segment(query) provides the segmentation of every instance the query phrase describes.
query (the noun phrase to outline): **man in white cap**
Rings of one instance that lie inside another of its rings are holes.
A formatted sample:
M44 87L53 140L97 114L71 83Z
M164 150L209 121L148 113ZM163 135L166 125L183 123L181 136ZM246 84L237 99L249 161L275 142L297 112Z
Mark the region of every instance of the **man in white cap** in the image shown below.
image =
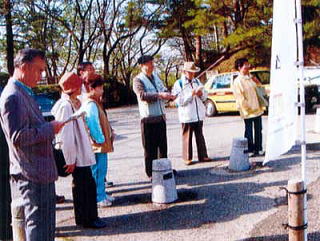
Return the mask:
M194 62L185 62L183 68L183 74L181 78L175 82L172 93L177 96L176 97L175 101L178 107L179 119L182 125L182 152L183 159L186 165L192 164L192 158L193 154L192 147L192 138L193 132L195 133L198 155L198 160L201 162L208 161L212 161L208 157L206 145L202 130L203 126L203 120L205 117L205 107L203 103L207 99L207 94L203 87L202 83L197 79L195 78L195 74L200 71L200 68L195 65Z

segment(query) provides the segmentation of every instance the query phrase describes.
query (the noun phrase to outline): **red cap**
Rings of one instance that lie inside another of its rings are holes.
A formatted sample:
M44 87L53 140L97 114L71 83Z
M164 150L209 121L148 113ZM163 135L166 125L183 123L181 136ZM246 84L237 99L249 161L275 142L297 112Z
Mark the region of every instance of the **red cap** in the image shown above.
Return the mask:
M71 72L66 72L61 78L59 82L60 87L61 87L63 92L67 94L68 94L72 93L81 88L82 82L81 78L77 75L76 74Z

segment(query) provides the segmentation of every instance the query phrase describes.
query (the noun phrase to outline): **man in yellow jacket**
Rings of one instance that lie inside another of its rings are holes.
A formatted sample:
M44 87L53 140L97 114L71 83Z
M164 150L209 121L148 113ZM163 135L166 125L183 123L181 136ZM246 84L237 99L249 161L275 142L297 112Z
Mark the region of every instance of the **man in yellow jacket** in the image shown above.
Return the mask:
M264 111L264 107L259 103L259 101L256 89L257 85L258 86L262 84L254 77L249 73L251 66L246 58L240 58L235 61L235 68L239 71L239 75L234 81L232 87L234 96L235 96L237 107L239 111L241 116L244 120L245 124L245 132L244 136L248 139L248 151L252 153L250 156L255 156L264 155L264 152L262 150L262 121L261 117ZM253 136L253 126L254 128L254 139Z

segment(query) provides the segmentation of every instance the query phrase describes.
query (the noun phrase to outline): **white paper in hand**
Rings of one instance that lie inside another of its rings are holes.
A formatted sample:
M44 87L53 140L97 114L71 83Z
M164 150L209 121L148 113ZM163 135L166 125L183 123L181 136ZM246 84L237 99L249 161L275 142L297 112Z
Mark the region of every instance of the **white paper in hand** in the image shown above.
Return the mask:
M202 91L203 91L204 87L202 86L198 86L196 90L197 92Z
M70 116L65 122L64 120L64 124L66 124L74 120L76 120L81 117L84 117L86 113L85 111L79 111L81 110L77 111Z

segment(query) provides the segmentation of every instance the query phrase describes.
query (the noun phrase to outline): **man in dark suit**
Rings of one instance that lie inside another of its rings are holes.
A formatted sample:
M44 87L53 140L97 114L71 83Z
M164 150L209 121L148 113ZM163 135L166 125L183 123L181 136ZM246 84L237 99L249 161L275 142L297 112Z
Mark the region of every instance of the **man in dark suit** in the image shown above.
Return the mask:
M55 134L63 127L63 123L56 121L46 122L43 117L38 105L34 99L32 88L36 86L37 82L41 79L42 73L46 68L44 52L34 49L23 49L18 52L14 62L15 68L13 76L9 80L1 95L0 102L0 120L9 148L10 170L10 181L12 202L11 204L13 224L23 217L24 231L27 240L38 241L53 241L55 229L55 187L54 183L57 178L57 172L52 151L52 141ZM14 229L14 236L17 233ZM15 216L19 214L19 218Z

